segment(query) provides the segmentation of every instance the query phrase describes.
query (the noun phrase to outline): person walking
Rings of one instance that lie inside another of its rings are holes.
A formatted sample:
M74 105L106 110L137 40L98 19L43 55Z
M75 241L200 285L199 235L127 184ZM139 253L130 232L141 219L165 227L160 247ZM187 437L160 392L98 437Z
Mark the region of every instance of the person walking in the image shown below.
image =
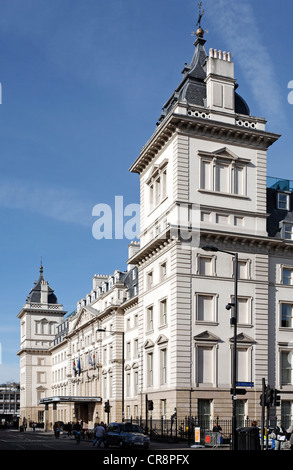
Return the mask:
M95 434L95 438L93 442L93 446L95 446L97 443L97 447L100 447L101 443L102 443L105 431L105 429L102 421L94 430Z
M275 446L274 450L282 450L284 443L286 440L287 433L285 428L283 426L281 421L279 421L278 420L277 425L274 430L275 436L276 434L275 442Z
M287 430L287 437L289 440L290 446L290 450L293 450L293 425L291 425Z

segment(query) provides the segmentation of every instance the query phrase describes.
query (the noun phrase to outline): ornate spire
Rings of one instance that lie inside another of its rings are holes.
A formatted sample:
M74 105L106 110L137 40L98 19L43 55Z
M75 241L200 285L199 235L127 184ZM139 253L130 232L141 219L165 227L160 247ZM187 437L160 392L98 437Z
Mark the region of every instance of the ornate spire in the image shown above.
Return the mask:
M202 3L201 0L198 4L199 12L198 20L196 25L197 27L196 33L195 33L197 37L198 37L202 38L204 35L204 31L201 26L201 21L204 14L204 10L202 10Z

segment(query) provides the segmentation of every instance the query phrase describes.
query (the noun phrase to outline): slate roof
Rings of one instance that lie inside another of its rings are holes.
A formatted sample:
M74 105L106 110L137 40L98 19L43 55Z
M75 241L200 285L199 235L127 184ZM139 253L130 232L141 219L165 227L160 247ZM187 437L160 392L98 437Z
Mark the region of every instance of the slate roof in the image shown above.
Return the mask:
M26 300L27 303L40 303L41 301L41 282L45 280L43 274L43 266L40 267L40 272L39 277L37 281L35 281L34 286L31 290ZM48 287L48 304L58 304L58 301L53 289L49 286Z
M207 56L204 45L206 41L202 38L198 37L194 44L195 46L195 51L190 65L185 64L182 72L183 74L183 79L172 95L164 105L158 124L163 120L165 116L169 113L177 101L181 101L186 100L188 104L204 107L206 106L206 85L205 81L206 75L206 66ZM235 91L235 112L238 114L250 115L250 111L248 106L242 97ZM236 91L237 86L236 84L235 89Z

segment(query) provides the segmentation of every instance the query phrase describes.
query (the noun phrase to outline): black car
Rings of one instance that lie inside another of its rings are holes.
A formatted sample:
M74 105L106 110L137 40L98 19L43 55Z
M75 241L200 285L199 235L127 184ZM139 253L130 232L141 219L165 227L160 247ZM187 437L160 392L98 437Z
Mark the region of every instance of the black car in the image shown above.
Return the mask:
M141 447L146 449L149 448L150 442L149 436L145 435L143 429L139 426L135 424L129 423L118 423L114 422L116 423L111 423L107 426L104 437L104 446L107 447L110 445L115 445L121 447L128 446Z

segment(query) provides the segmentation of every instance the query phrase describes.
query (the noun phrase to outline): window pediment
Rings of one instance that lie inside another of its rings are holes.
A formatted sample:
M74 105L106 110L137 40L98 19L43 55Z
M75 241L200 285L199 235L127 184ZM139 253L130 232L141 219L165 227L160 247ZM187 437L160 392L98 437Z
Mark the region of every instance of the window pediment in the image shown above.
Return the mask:
M167 337L165 335L161 334L161 336L160 334L156 341L156 344L160 345L161 344L165 343L169 341Z
M195 336L194 335L194 340L197 341L218 342L220 341L220 338L217 336L213 334L207 330L203 332Z
M148 339L147 339L144 344L144 347L145 349L150 348L155 346L155 344L152 340Z
M244 333L242 332L238 334L236 340L237 338L237 343L251 343L249 344L255 343L255 340ZM234 337L231 337L230 340L230 342L232 342L234 341Z

